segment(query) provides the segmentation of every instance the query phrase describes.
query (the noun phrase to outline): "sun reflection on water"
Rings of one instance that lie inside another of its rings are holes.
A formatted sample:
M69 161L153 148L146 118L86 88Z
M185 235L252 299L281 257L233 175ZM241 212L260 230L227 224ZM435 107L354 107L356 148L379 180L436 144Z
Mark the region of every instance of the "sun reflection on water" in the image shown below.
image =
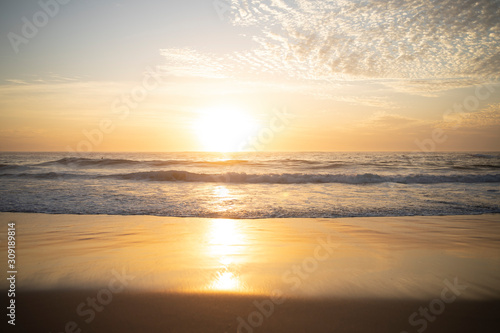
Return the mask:
M227 198L228 198L230 193L226 186L222 186L224 185L220 185L215 187L213 192L216 197L220 199Z
M218 185L213 188L212 193L213 202L212 200L213 205L212 209L220 213L223 213L231 209L234 198L230 191L227 187L222 185Z

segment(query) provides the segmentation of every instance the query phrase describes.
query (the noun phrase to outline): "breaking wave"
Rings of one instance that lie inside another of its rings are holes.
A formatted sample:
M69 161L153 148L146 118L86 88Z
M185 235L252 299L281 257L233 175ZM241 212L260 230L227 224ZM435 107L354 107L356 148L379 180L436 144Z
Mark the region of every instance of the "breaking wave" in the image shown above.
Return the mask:
M170 170L168 171L153 171L129 173L105 175L92 175L52 172L38 173L6 173L0 174L0 177L21 178L56 179L69 179L74 178L99 179L106 178L143 181L186 182L234 183L245 184L296 184L319 183L364 184L392 183L415 184L458 183L491 183L500 182L500 174L496 174L476 175L472 174L450 175L435 175L423 174L401 175L379 175L370 173L356 174L312 174L294 173L272 174L250 174L246 173L230 172L219 174L212 174L198 173L176 170Z
M233 165L250 163L246 160L226 160L204 161L180 160L148 160L144 161L124 159L96 159L84 158L69 157L42 163L38 166L63 165L70 166L95 167L126 166L136 166L140 165L157 167L175 165L200 165L205 164L221 166L222 165Z
M232 172L220 174L206 174L183 171L169 170L171 171L156 171L132 173L103 176L107 177L130 180L169 181L200 182L235 183L262 184L293 184L316 183L333 183L356 184L372 184L388 182L410 184L456 183L481 183L500 182L500 174L476 175L433 175L417 174L404 176L398 175L390 176L367 173L359 174L258 174L236 173Z

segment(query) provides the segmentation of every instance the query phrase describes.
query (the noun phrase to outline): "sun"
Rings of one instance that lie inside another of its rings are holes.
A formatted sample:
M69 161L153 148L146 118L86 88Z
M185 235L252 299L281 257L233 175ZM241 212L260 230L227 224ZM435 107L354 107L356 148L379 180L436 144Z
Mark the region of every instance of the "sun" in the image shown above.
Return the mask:
M205 151L218 152L228 152L244 150L245 146L257 129L257 121L247 113L240 109L235 107L216 107L205 109L200 111L200 115L194 124L194 129Z

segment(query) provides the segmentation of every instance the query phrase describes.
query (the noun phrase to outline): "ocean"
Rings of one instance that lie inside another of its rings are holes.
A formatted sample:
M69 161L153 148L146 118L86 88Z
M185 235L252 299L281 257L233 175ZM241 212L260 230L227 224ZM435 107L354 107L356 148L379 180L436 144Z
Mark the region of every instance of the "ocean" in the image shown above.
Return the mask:
M188 152L182 153L0 153L0 211L64 214L156 215L161 216L227 218L249 219L256 218L325 218L371 216L449 215L500 213L500 153L359 153L314 153L201 153Z

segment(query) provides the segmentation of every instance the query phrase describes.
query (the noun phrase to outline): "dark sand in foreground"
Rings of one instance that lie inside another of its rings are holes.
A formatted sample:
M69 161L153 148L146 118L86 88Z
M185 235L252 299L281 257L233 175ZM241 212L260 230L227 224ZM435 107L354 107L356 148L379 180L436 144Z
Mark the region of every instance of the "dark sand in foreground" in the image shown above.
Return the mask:
M19 323L18 332L63 332L67 322L74 321L82 332L235 332L240 324L240 332L354 332L417 332L423 325L411 326L408 322L408 316L422 307L427 307L429 303L407 300L393 300L371 299L288 300L277 306L269 317L256 315L254 302L263 303L267 298L249 296L168 294L154 293L126 293L115 296L112 302L88 324L75 313L76 306L95 293L94 291L40 291L19 294ZM429 322L425 332L485 332L500 333L500 301L458 301L446 307L443 313L436 317L435 322ZM243 328L237 317L245 318L248 324L248 316L254 313L251 320L265 319L260 327Z
M238 332L283 332L500 332L500 215L421 217L244 220L173 218L142 216L88 216L0 213L2 257L6 258L6 222L16 221L17 235L16 328L8 327L11 332ZM2 290L7 288L6 282L2 281ZM88 301L97 303L93 309ZM282 298L271 298L278 293Z

